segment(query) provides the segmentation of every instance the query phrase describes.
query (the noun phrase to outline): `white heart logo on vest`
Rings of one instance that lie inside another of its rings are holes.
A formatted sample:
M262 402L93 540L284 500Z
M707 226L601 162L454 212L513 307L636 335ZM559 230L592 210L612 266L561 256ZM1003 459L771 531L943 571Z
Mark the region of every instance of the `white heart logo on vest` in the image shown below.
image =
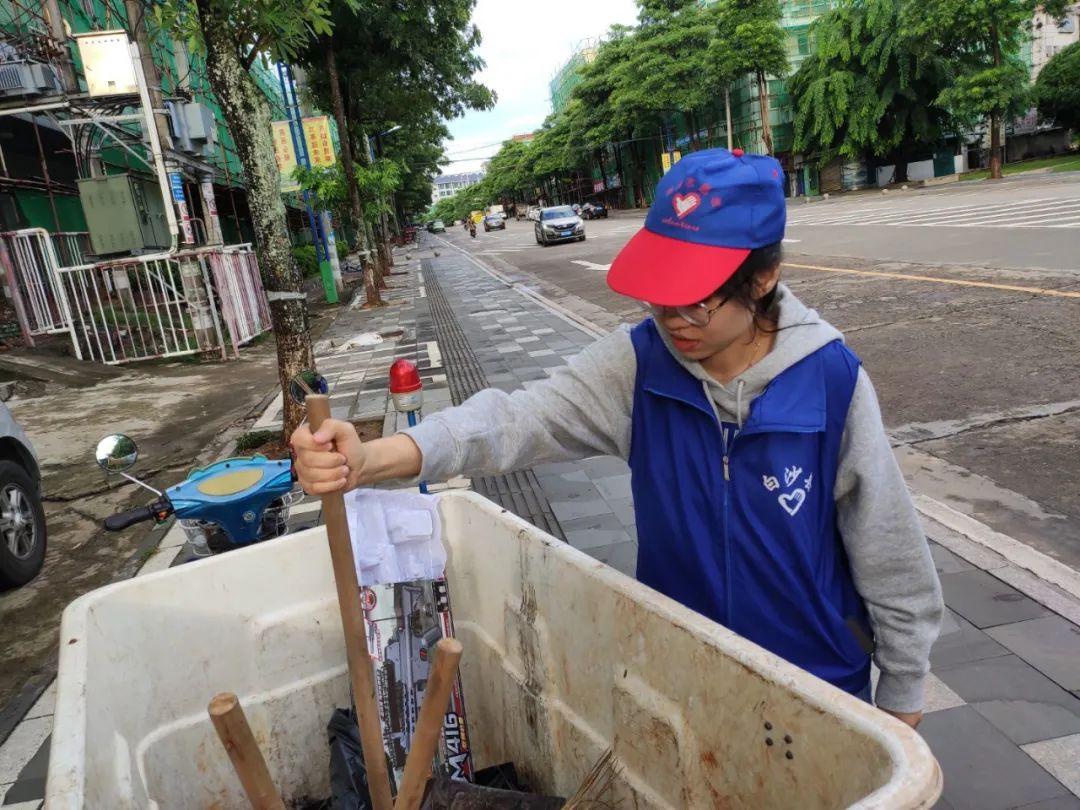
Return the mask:
M695 193L690 193L685 195L679 194L674 195L672 199L674 209L679 219L686 217L699 206L701 200L699 195Z
M804 490L800 489L796 489L790 493L784 493L779 496L778 500L781 506L789 515L794 516L802 506L806 499L806 494Z

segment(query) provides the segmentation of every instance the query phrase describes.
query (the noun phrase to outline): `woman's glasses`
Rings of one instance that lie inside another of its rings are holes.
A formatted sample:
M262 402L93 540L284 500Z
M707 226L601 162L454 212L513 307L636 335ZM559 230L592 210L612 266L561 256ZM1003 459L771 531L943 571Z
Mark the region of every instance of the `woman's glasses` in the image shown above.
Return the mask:
M649 305L655 317L660 318L670 317L674 313L691 325L702 327L708 326L714 313L721 308L730 300L730 295L721 299L719 303L711 307L707 306L707 300L692 305L678 306L671 307L652 304Z

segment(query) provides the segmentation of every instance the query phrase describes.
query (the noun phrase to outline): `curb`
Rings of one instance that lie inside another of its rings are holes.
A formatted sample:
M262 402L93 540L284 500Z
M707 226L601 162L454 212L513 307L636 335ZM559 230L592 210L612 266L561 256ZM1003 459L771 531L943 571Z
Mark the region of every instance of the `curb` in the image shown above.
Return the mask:
M1004 581L1025 595L1076 624L1080 624L1080 572L1016 539L995 530L980 521L922 493L912 492L913 504L923 518L927 535L933 540L977 567Z
M526 287L520 282L513 281L476 258L463 249L441 237L437 237L447 247L457 251L478 268L509 288L534 301L558 317L574 326L594 339L599 339L609 333L596 324L564 307L551 299Z

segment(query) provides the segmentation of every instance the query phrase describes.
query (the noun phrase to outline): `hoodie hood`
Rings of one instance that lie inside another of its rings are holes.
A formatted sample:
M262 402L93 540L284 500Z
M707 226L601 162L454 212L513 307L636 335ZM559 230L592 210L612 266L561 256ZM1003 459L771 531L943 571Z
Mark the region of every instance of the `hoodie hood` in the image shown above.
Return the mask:
M659 326L657 330L672 356L696 378L700 380L717 409L718 418L742 426L748 415L750 404L766 387L772 379L788 368L829 343L843 338L841 333L798 299L787 286L779 283L772 311L778 314L777 324L779 329L773 348L765 357L726 384L722 384L709 375L699 362L685 359L674 347L666 330Z

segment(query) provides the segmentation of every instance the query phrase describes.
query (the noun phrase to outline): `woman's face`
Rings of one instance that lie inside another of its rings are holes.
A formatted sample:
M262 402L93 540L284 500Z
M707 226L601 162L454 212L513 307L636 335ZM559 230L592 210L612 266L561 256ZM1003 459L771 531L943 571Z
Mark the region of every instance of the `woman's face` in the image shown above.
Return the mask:
M704 326L689 322L676 312L675 308L654 308L654 316L659 324L667 331L676 350L686 359L702 362L713 356L726 350L738 341L748 342L749 335L753 322L753 312L737 299L726 300L722 297L715 295L700 303L704 305L694 308L699 321L708 318L708 323ZM779 266L768 272L759 274L755 280L753 294L754 299L761 298L774 288L779 279Z

